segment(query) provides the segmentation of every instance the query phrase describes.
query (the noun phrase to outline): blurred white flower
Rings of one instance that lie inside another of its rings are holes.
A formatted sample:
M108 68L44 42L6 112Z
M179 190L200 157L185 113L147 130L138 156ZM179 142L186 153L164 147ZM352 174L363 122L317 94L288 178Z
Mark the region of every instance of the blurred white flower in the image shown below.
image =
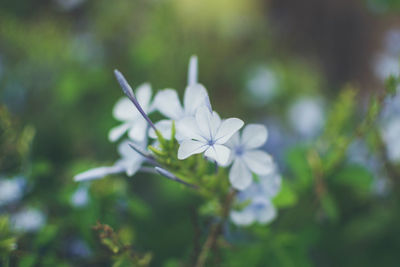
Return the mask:
M247 81L246 86L247 90L248 90L251 103L259 105L265 104L269 102L274 99L278 92L278 79L276 73L267 66L261 66L256 69L252 72L249 80Z
M33 232L39 230L45 224L46 218L42 211L33 208L29 208L21 211L11 216L12 227L17 231L26 232Z
M253 172L259 175L266 175L270 173L274 170L274 165L271 156L259 149L267 140L267 130L265 126L258 124L248 124L243 130L241 136L237 132L226 144L232 151L230 159L234 161L229 173L229 178L232 185L235 189L243 190L251 184L252 180L252 172Z
M118 151L121 157L113 166L100 167L88 170L75 176L74 179L76 181L86 181L96 179L100 179L108 175L113 174L124 172L129 176L133 176L140 168L143 163L146 159L140 154L130 147L129 143L133 143L141 148L145 148L147 143L146 141L140 143L132 142L125 140L118 147Z
M265 224L273 220L276 216L276 212L275 208L269 199L262 197L258 196L253 198L250 203L246 208L241 211L231 211L230 216L231 220L237 225L242 226L246 226L257 222L261 224Z
M90 249L84 240L79 239L75 239L68 243L68 252L72 255L70 256L85 258L89 257L91 254L92 253Z
M385 142L387 150L389 160L393 161L394 162L399 162L400 160L400 118L396 117L389 120L385 123L381 129L383 140Z
M380 78L383 81L389 77L391 75L399 75L400 73L400 68L399 55L395 56L396 55L392 55L385 53L381 53L383 54L378 55L374 65L374 69L375 73L379 79Z
M109 134L109 140L113 142L119 139L124 133L128 131L129 138L135 141L142 142L147 138L148 123L129 99L128 97L123 97L118 101L114 107L113 112L114 117L118 120L122 122L122 124L116 127L112 128ZM154 109L151 102L152 90L149 84L146 83L138 87L136 91L136 97L138 102L146 114L151 113Z
M317 99L309 97L310 98L302 98L297 100L290 108L289 112L289 116L290 122L294 129L303 137L308 138L313 137L319 133L323 126L324 122L324 110L321 102Z
M281 176L276 172L266 176L260 176L258 182L252 184L244 190L239 192L237 199L239 203L250 203L245 208L239 211L231 210L230 217L233 222L238 225L245 226L257 222L261 224L265 224L271 222L276 216L276 210L271 201L271 199L277 195L281 187Z
M85 0L55 0L59 6L63 9L67 11L71 10L77 7L82 4Z
M24 178L14 178L12 179L0 179L0 206L9 204L18 201L23 195L25 184L26 182Z
M70 200L72 205L75 207L81 207L86 206L89 200L88 188L81 186L83 187L79 187L72 195Z
M400 29L391 29L386 33L385 40L385 48L387 52L393 55L399 55L400 53Z
M205 156L216 161L220 165L225 167L228 162L230 154L230 149L224 145L244 124L242 120L235 118L230 118L222 121L216 112L210 112L207 106L202 106L197 109L195 117L187 117L181 120L177 124L177 129L185 136L185 140L182 141L178 150L178 159L184 159L192 155L204 152Z
M197 82L197 56L192 56L189 63L188 78L188 85L186 88L184 96L183 107L181 104L177 92L172 89L165 89L158 92L155 97L154 102L154 107L170 120L161 120L155 124L156 127L166 139L170 139L171 135L172 121L177 122L186 117L193 117L198 108L205 105L211 108L209 97L206 88ZM183 138L178 131L176 134L176 138L179 142ZM154 132L151 128L150 135L153 138L157 138Z

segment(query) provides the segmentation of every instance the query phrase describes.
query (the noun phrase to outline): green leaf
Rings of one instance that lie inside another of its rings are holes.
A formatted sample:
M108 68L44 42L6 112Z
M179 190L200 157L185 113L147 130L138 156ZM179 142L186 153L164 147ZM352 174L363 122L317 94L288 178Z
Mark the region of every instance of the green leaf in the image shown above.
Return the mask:
M343 168L332 177L333 181L337 183L345 185L350 187L357 192L362 193L366 193L371 191L373 181L373 177L369 171L364 167L360 165L354 165L349 165Z
M279 193L273 200L274 205L278 208L290 207L296 205L296 204L298 200L297 196L293 190L291 188L287 180L283 180L282 183L281 191Z
M335 222L338 220L339 216L339 210L335 200L334 199L331 194L326 193L322 195L321 201L321 205L324 211L327 216L331 221Z

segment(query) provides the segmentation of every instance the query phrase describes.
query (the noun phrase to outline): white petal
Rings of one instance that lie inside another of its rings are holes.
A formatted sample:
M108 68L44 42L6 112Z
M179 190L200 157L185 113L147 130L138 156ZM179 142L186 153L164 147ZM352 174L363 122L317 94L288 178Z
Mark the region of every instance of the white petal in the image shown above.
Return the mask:
M119 166L125 170L127 176L133 176L140 168L143 162L143 158L138 156L133 157L135 158L126 159L122 159L116 162L115 166Z
M243 130L242 135L242 139L241 141L245 148L250 149L252 149L257 148L261 146L266 142L268 133L266 128L264 125L258 124L248 124Z
M214 144L213 146L208 146L208 148L205 153L205 156L214 160L221 166L225 166L229 163L229 159L230 155L231 152L229 148L223 145Z
M201 141L205 141L207 139L206 138L202 136L202 134L199 129L196 121L194 117L186 117L176 122L176 126L177 136L179 136L182 140L193 139Z
M256 221L257 221L262 224L265 224L271 222L276 216L276 210L275 208L269 200L268 203L265 203L263 208L257 211L256 216Z
M144 118L140 117L133 123L131 129L129 130L128 135L131 139L136 141L141 142L146 139L147 129L148 129L147 122Z
M121 121L129 121L133 120L140 115L140 114L134 105L127 97L122 97L124 98L119 99L115 105L113 109L113 116L117 119Z
M104 177L110 174L114 174L118 173L123 172L123 168L119 166L112 166L108 167L100 167L92 169L89 170L79 174L74 177L74 180L78 182L82 181L86 181L103 178Z
M244 226L252 224L255 220L255 214L251 211L253 210L249 209L245 208L244 210L240 211L233 211L230 213L230 217L233 223L240 226Z
M152 90L150 84L146 83L144 83L137 88L136 93L136 97L138 102L146 113L149 112L150 103L152 92Z
M218 119L213 117L215 116L207 107L203 106L202 106L198 108L198 109L195 116L197 125L199 130L200 130L202 136L207 140L212 140L216 131L218 127L219 126L214 124L219 121L217 120Z
M125 140L119 144L117 149L119 154L122 158L129 158L133 156L136 156L137 152L134 151L129 145L130 141L126 140ZM134 143L140 147L142 146L140 144L136 142L131 142Z
M182 160L194 154L197 154L202 152L206 150L208 146L208 145L202 142L193 140L184 140L180 145L180 146L178 150L178 159Z
M199 107L205 105L210 111L211 109L210 101L209 99L207 91L203 85L199 84L194 84L188 86L185 91L184 98L184 109L185 113L187 116L194 115Z
M279 174L274 172L274 173L271 174L266 176L260 176L260 182L263 188L263 189L270 199L276 196L279 192L281 188L282 179L280 175Z
M117 141L125 132L129 129L130 125L129 123L124 123L120 125L111 129L108 136L110 141L113 142Z
M224 144L227 146L232 149L234 149L234 148L239 146L240 144L240 136L238 132L237 132ZM236 153L231 153L234 154Z
M213 136L215 136L218 129L221 125L222 121L218 113L214 111L212 113L212 127L214 131L213 132Z
M188 85L193 85L197 83L198 79L198 61L197 56L193 55L190 59L188 71Z
M181 105L176 91L172 89L165 89L163 90L158 92L155 98L154 102L155 108L168 118L176 120L181 118L183 115L183 110Z
M244 161L251 171L257 174L261 175L265 175L269 174L275 170L275 166L271 157L271 156L264 152L260 150L249 150L251 151L246 151L242 156L242 157Z
M155 126L161 134L165 139L169 140L171 139L172 129L172 120L162 120L155 123ZM157 139L157 137L154 130L151 127L149 130L149 137L155 139Z
M252 175L250 171L241 159L236 159L233 164L230 170L229 175L229 179L232 185L235 189L242 190L246 189L252 182Z
M236 118L228 118L230 119L223 120L220 126L217 131L215 138L215 141L219 144L223 144L227 142L243 125L245 123L241 120Z

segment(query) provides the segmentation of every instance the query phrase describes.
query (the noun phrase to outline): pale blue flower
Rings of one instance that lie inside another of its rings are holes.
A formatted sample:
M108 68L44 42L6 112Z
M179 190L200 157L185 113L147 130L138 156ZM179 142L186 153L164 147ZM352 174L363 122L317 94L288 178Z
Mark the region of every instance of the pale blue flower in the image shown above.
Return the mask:
M11 216L12 227L17 231L24 232L33 232L38 230L45 225L46 217L43 212L37 209L31 208L29 208L21 211Z
M253 70L249 79L246 84L246 87L249 93L250 100L252 104L262 105L267 103L274 99L277 96L279 87L279 80L277 75L275 71L273 71L270 67L266 66L260 66Z
M184 139L180 144L178 151L178 159L184 159L194 154L203 153L206 157L216 161L220 165L225 166L228 164L230 153L230 149L225 144L244 124L242 120L235 118L230 118L225 120L221 120L218 114L209 110L207 106L202 106L197 109L195 117L187 117L181 120L177 124L177 129L181 132Z
M266 175L274 171L274 164L270 155L259 149L267 140L268 133L265 126L258 124L250 124L245 126L240 136L237 132L226 144L232 151L231 156L231 160L233 163L229 173L229 178L232 185L235 189L243 190L249 186L252 182L252 173L259 175Z
M289 112L289 116L290 122L294 129L303 137L307 138L312 137L318 134L321 130L323 126L324 122L324 110L321 101L315 98L309 97L305 97L297 100L294 103L290 108Z
M87 205L89 200L89 196L88 189L87 187L81 186L73 193L70 200L71 204L75 207L83 207Z
M23 195L26 182L24 178L14 178L12 179L0 179L0 206L9 204L17 201L22 198Z
M230 217L233 223L243 226L249 225L257 222L261 224L265 224L273 220L276 216L276 210L271 201L279 192L281 188L281 177L276 171L266 176L260 176L259 181L252 184L244 190L239 192L237 199L238 203L249 203L243 210L231 210Z
M385 142L387 150L388 159L394 162L400 162L400 117L394 117L386 122L381 129L383 140Z

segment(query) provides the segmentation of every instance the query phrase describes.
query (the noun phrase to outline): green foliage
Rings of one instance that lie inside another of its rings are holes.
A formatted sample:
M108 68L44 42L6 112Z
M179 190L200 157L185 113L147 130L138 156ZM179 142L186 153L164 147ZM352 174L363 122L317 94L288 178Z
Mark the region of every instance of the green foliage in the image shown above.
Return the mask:
M4 216L0 216L0 264L5 265L3 266L8 266L11 253L11 252L15 250L17 246L17 239L10 229L9 221L8 217Z

